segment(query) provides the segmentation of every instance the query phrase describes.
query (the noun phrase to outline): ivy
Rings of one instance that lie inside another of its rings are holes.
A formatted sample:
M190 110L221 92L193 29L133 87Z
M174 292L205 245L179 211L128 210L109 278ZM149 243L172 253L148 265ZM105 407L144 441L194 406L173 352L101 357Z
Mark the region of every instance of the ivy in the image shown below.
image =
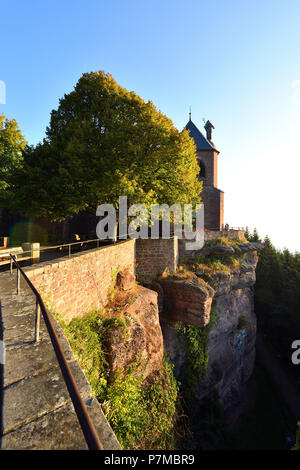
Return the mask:
M107 391L108 406L107 413L108 420L115 431L121 444L124 449L174 449L176 445L174 430L177 418L177 411L176 407L178 390L178 386L174 377L172 365L165 359L163 367L157 372L153 376L150 384L146 385L143 382L143 375L137 373L138 365L134 364L127 372L120 370L109 387Z
M187 342L187 362L183 377L182 378L182 391L187 403L193 402L197 396L197 390L206 375L208 362L208 344L210 331L217 321L214 304L211 309L210 317L210 321L208 325L202 328L190 325L186 325L180 328L179 329L179 336Z
M112 329L121 331L120 340L126 340L128 333L127 319L121 316L107 318L100 312L92 312L83 317L74 319L68 324L58 317L60 323L69 341L76 358L84 372L94 394L100 403L123 449L176 449L175 428L177 420L177 406L178 386L173 373L173 366L165 359L160 370L152 374L151 379L146 382L143 375L145 364L137 357L135 363L130 365L129 370L120 369L113 379L109 382L109 364L107 358L108 351L107 346L108 332Z

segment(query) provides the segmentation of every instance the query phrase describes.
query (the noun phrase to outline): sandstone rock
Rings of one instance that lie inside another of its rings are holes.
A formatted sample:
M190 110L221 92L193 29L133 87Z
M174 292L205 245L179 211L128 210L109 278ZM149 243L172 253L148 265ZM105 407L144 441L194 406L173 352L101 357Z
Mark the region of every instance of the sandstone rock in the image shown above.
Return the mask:
M212 252L214 254L232 254L236 252L232 246L221 245L220 243L220 245L216 245L211 248L213 249Z
M225 272L221 271L214 273L209 276L207 281L210 286L215 290L215 297L227 294L232 290L244 288L251 287L255 284L256 278L255 269L258 259L257 253L252 251L244 253L243 257L240 261L239 267L232 268L230 272Z
M248 288L232 290L229 294L219 297L216 304L216 313L218 320L210 332L208 352L209 357L207 373L199 389L199 400L203 397L214 387L218 388L219 396L226 410L238 403L244 384L248 379L252 373L255 357L256 319L253 309L253 292ZM242 345L242 354L239 354L237 347L237 342L242 330L245 330L244 345ZM239 328L239 317L243 317L247 326Z
M134 274L131 273L127 270L122 270L124 271L119 271L116 278L116 283L120 290L126 291L130 290L133 286L135 282L136 278Z
M227 272L220 271L218 272L210 275L208 281L209 285L215 290L215 297L229 293L229 292L231 288L231 274Z
M202 327L208 324L210 319L210 312L212 300L215 292L207 283L195 276L195 278L190 280L174 280L170 279L164 280L160 280L159 282L163 289L164 293L164 317L170 321L180 321L184 323L197 326Z
M247 243L240 243L236 249L235 251L238 252L246 252L255 251L259 250L263 248L263 244L256 242L249 242Z
M139 287L134 302L128 306L124 315L128 325L125 333L122 328L117 328L111 329L108 335L108 344L111 379L115 376L116 372L122 368L126 370L138 360L145 361L145 366L144 377L146 378L156 371L161 368L162 364L164 350L162 333L159 321L157 300L158 294L151 290L143 287Z
M162 313L163 312L164 302L164 293L162 288L160 284L156 281L148 281L150 282L145 282L144 285L147 288L155 291L158 295L158 307L159 313Z
M255 251L259 250L263 248L263 244L256 242L248 242L244 243L240 243L236 246L230 246L218 244L213 246L207 246L203 248L196 253L202 256L209 256L213 254L238 254Z
M214 290L215 310L217 321L210 331L208 345L208 363L206 375L197 390L198 405L200 406L206 396L211 393L214 388L218 390L221 401L226 411L238 404L243 392L245 384L253 371L255 355L256 321L253 304L253 285L255 281L255 269L258 259L256 252L257 246L252 244L251 251L245 251L240 261L240 266L228 272L219 272L211 275L208 282ZM162 324L165 347L175 365L175 374L179 380L184 376L189 361L187 343L184 337L178 333L172 322L165 316ZM176 306L177 297L171 307L179 314L174 317L180 322L179 306L183 312L183 305L182 299L178 296L178 306ZM164 284L168 281L164 281L163 286L165 293L165 299L170 299L173 292L169 287L168 292ZM195 307L197 296L196 290L189 288L194 300L190 304ZM192 317L186 316L189 324L196 325L190 321ZM185 321L181 316L181 322ZM197 301L201 306L201 301ZM240 351L237 346L241 346ZM243 321L238 320L242 317Z

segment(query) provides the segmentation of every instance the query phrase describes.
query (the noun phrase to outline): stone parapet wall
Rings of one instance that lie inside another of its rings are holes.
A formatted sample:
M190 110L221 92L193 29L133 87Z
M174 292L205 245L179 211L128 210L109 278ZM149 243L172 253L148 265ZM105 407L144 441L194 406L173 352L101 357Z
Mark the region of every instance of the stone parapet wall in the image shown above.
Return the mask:
M112 284L112 275L117 273L119 269L128 268L129 272L134 273L135 257L135 240L129 240L113 245L106 246L73 255L69 258L61 258L51 261L41 263L33 267L29 267L25 268L25 272L42 296L45 301L50 307L52 311L57 312L63 316L68 320L72 318L84 315L90 310L100 308L104 306L107 300L110 288Z
M136 273L143 276L154 277L163 272L167 268L170 272L174 272L178 265L178 240L176 237L169 239L136 239Z
M205 241L209 240L213 240L224 237L229 237L230 239L234 239L239 241L243 241L245 232L244 230L229 229L228 231L222 230L221 231L215 230L211 231L209 230L205 231L204 237Z

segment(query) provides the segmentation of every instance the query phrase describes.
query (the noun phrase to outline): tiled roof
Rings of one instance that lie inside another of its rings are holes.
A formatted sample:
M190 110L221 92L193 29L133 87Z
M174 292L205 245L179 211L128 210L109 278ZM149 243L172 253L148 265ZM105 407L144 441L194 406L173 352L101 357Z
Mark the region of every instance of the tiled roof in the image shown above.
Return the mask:
M190 136L194 139L197 149L198 150L216 150L212 143L209 142L191 120L189 120L189 121L185 127L189 132Z

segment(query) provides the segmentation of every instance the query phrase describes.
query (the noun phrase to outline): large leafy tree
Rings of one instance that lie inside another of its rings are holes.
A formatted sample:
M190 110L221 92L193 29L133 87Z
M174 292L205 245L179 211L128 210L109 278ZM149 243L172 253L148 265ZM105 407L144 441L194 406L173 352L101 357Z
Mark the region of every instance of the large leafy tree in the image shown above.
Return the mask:
M113 203L117 208L119 195L128 195L129 203L140 202L148 205L156 203L188 203L192 200L198 202L201 185L197 178L199 168L197 163L194 143L186 131L178 132L171 120L156 109L152 102L145 102L133 92L130 92L118 85L111 75L102 71L83 74L72 92L64 96L60 101L58 109L52 111L51 118L44 142L26 152L23 171L18 175L19 185L16 199L30 216L47 216L54 220L62 220L82 210L90 210L94 213L98 203Z
M14 174L22 165L23 158L22 153L25 148L27 143L21 132L15 119L8 119L2 113L0 116L0 200L7 200L11 189L12 181Z

